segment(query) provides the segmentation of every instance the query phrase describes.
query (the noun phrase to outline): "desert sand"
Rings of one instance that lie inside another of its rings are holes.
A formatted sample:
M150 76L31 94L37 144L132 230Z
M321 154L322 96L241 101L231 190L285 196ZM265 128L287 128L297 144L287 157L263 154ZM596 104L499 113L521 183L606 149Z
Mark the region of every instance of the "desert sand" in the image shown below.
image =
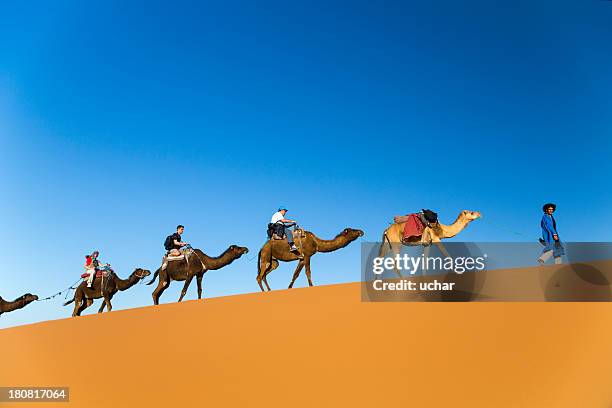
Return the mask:
M153 306L40 323L0 330L0 386L70 386L70 403L4 404L0 406L119 407L379 407L612 407L612 302L472 302L468 303L418 302L377 303L361 301L360 282L233 296ZM528 268L513 273L531 280L543 270L554 275L556 266ZM603 265L610 271L612 262Z

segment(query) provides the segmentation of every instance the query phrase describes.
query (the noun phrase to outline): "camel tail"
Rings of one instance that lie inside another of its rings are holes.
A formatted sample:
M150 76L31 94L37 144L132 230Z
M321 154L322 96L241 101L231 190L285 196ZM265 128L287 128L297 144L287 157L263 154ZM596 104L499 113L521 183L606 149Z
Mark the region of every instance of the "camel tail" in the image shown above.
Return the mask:
M261 249L258 253L257 264L257 278L259 278L261 266Z
M64 303L63 306L66 306L74 302L75 300L74 298L69 301Z
M147 283L146 284L146 285L150 285L154 283L158 276L160 271L160 269L157 269L154 274L153 278Z
M386 239L387 242L389 246L389 249L392 250L392 245L390 240L388 236L386 230L383 235L383 238Z
M379 253L379 257L381 257L385 255L386 254L385 245L385 241L387 242L389 246L389 250L392 250L392 246L390 240L387 235L387 231L385 230L383 233L381 240L381 244Z

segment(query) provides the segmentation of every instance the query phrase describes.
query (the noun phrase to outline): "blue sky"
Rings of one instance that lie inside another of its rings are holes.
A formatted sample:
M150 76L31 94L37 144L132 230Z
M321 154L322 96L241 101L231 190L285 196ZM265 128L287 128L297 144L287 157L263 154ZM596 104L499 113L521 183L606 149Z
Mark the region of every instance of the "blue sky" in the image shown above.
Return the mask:
M155 270L161 258L163 240L179 222L187 226L184 239L214 256L233 243L250 247L251 253L228 267L205 275L204 295L209 297L257 291L255 255L265 239L265 226L278 203L288 204L291 217L323 238L331 237L347 226L364 229L367 241L376 241L393 216L425 208L437 209L443 222L451 222L462 209L480 210L484 216L459 236L465 241L524 241L538 238L542 203L552 200L559 205L557 218L562 239L569 241L609 241L612 113L612 2L519 2L504 4L485 2L400 3L345 2L297 3L275 2L61 2L2 2L0 15L0 295L8 300L30 291L44 297L69 285L80 275L84 255L97 248L122 277L138 266ZM359 244L354 244L341 251L313 258L313 280L317 284L359 280ZM0 317L0 327L68 316L71 310L55 299ZM151 287L139 286L114 297L116 309L150 304ZM294 267L284 263L269 279L274 289L286 288ZM161 301L176 301L182 284L174 282ZM195 299L195 283L186 298Z

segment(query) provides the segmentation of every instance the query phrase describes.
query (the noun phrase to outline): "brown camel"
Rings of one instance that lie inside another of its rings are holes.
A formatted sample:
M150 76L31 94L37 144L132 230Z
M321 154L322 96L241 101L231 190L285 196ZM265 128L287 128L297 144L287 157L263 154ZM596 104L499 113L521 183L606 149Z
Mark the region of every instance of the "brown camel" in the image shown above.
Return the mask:
M85 309L93 304L94 299L104 298L98 313L102 313L106 304L108 313L112 310L111 298L119 291L124 291L130 288L146 277L150 275L150 271L145 269L138 268L126 279L121 279L113 272L104 278L96 277L91 288L88 288L86 280L80 283L75 292L73 299L65 303L64 306L68 305L75 302L74 310L72 316L80 316Z
M267 280L267 275L279 266L279 261L288 262L295 261L299 261L288 288L292 288L302 269L305 267L309 286L314 286L311 277L310 258L318 252L331 252L347 246L351 242L364 235L363 231L356 229L346 228L332 240L324 240L319 238L310 231L303 231L303 235L297 237L295 241L300 247L300 254L298 255L290 251L290 247L288 243L285 239L279 240L270 240L265 243L259 252L258 259L258 270L257 281L262 291L265 291L261 281L266 285L267 291L271 290Z
M405 223L395 223L390 226L383 232L381 245L379 253L379 257L385 257L387 253L387 248L393 252L394 256L400 253L400 244L412 246L423 246L425 255L428 256L430 244L435 244L446 257L450 256L440 241L444 239L453 237L467 227L470 222L481 217L481 213L476 211L463 210L458 216L454 223L450 225L445 225L438 222L431 227L426 227L421 236L414 236L409 238L407 242L403 242L403 234ZM401 277L401 273L395 268L395 273ZM387 243L388 247L384 245Z
M201 299L202 289L202 279L205 272L209 270L216 270L228 265L248 252L248 248L232 245L218 257L210 257L198 249L194 249L192 254L189 255L189 262L182 260L168 262L167 267L163 270L160 268L155 271L153 279L146 285L150 285L156 280L159 274L159 283L152 295L154 304L158 305L161 294L168 288L171 281L186 281L178 301L181 302L184 297L193 278L196 277L197 283L198 299Z
M38 296L27 293L18 298L13 301L6 301L0 296L0 316L4 313L9 312L20 309L32 302L38 300Z

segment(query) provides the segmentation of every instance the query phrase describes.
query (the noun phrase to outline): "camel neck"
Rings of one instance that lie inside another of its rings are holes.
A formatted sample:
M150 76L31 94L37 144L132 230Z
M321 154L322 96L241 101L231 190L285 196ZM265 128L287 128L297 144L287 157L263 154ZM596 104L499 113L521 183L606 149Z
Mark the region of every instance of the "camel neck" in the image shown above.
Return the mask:
M439 224L442 231L442 238L450 238L455 236L465 228L469 222L461 213L453 224L449 225Z
M207 255L200 250L198 254L203 262L206 269L215 270L227 265L232 262L235 258L229 249L217 257L212 257Z
M126 279L122 279L115 275L117 280L117 289L121 291L123 291L130 288L136 284L139 280L134 273Z
M331 240L326 240L319 238L313 234L313 238L317 245L317 252L331 252L344 247L350 243L349 239L342 235L340 235Z
M26 300L21 297L19 298L18 298L13 301L5 301L1 299L0 300L0 311L3 312L8 312L16 310L25 307L27 304Z

